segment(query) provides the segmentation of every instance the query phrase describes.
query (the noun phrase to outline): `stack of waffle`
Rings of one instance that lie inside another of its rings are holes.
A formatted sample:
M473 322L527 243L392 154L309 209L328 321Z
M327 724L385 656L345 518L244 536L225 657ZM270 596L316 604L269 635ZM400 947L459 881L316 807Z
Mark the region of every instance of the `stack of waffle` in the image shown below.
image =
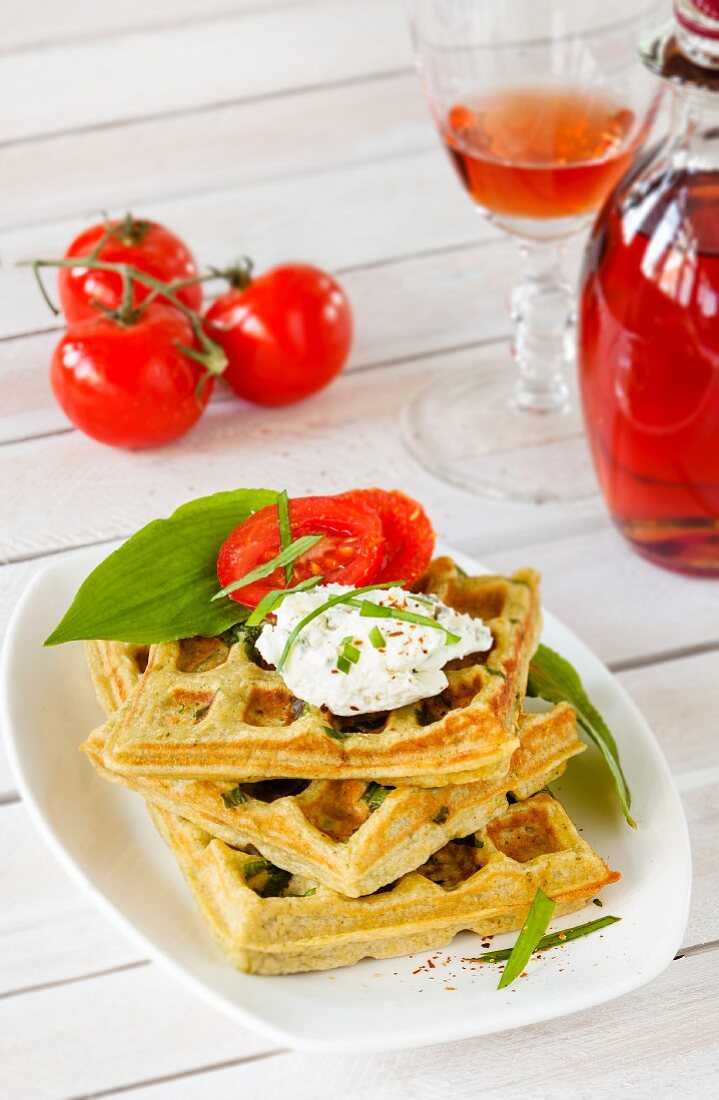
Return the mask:
M510 576L466 577L448 558L434 560L416 590L435 594L456 610L483 618L495 639L489 653L462 658L445 667L449 684L441 695L380 715L343 719L295 700L276 671L266 668L249 640L192 639L146 647L115 642L88 642L87 655L96 690L109 720L81 746L101 775L142 794L157 826L177 858L210 928L236 966L248 972L274 974L320 969L445 946L461 929L488 935L521 927L538 887L555 900L557 915L573 911L618 877L579 835L559 802L543 790L584 747L578 738L574 710L564 703L541 715L522 710L529 665L541 628L537 575L529 569Z

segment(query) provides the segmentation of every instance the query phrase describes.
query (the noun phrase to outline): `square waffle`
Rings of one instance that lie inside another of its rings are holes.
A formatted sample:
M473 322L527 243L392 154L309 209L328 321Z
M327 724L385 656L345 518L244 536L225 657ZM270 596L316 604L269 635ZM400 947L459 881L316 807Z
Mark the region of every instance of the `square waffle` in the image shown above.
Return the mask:
M501 778L439 788L384 787L361 780L273 780L237 785L228 781L188 780L113 774L102 767L105 727L92 734L82 747L100 774L142 794L146 799L181 816L234 847L254 846L261 854L283 869L312 877L351 898L370 893L423 863L432 853L452 839L475 831L507 807L507 794L521 800L538 791L562 774L569 759L586 748L578 738L575 711L567 704L560 704L544 715L521 714L518 730L520 745L513 754L509 772Z
M292 697L279 674L263 665L245 642L229 645L218 639L194 639L151 646L145 674L110 730L103 756L104 767L120 774L255 781L278 778L373 779L383 784L434 787L505 775L518 742L516 727L519 705L525 690L529 661L537 645L541 624L537 573L526 569L510 577L492 576L466 577L449 558L436 558L416 589L436 594L456 610L482 618L493 633L492 650L451 662L445 669L450 684L440 696L379 715L341 719Z
M325 969L354 963L365 957L382 958L443 947L462 929L488 935L520 928L539 887L556 902L556 916L576 910L601 889L619 878L579 835L561 805L549 795L539 794L513 805L470 837L448 843L421 867L369 897L347 898L307 876L285 873L254 854L231 847L169 811L149 805L155 823L176 856L211 931L235 966L250 973L275 974Z

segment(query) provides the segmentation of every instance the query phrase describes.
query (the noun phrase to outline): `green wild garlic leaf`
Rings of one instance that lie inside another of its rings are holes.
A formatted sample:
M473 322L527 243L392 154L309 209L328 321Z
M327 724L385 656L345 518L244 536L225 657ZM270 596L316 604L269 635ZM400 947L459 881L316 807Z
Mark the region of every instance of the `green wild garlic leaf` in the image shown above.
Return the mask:
M636 824L630 812L631 794L621 766L617 745L611 732L602 717L590 701L578 674L569 662L547 646L540 645L531 661L527 690L528 695L541 698L553 703L567 701L575 708L579 725L600 751L613 777L619 801L626 820L634 828Z
M151 521L107 557L84 581L64 617L44 644L54 645L77 639L102 639L151 644L190 636L216 636L247 617L247 609L229 598L212 602L218 584L216 568L219 549L232 530L258 510L276 502L278 494L269 490L238 489L206 496L182 505L168 518Z

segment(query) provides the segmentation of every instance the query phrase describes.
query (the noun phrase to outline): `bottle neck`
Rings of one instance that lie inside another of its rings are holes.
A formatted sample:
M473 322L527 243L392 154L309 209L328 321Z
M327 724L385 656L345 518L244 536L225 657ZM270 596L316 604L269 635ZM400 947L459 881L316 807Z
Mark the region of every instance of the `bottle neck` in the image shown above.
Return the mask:
M719 0L700 0L674 0L675 19L666 24L643 35L639 43L639 54L645 65L655 74L673 85L705 91L719 98ZM717 7L717 19L711 18L699 9L703 4Z
M719 70L719 5L709 0L675 0L674 5L677 44L679 48L691 62L702 68Z

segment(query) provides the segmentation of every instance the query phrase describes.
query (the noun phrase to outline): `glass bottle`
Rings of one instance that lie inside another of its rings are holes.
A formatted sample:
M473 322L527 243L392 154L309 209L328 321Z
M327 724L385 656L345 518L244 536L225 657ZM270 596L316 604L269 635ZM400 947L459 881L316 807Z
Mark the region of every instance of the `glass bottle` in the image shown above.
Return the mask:
M583 411L594 462L611 516L634 549L657 564L688 573L719 577L719 0L675 0L674 20L642 41L639 52L648 68L672 86L673 120L669 136L645 154L611 194L597 220L585 256L579 315L579 359Z

